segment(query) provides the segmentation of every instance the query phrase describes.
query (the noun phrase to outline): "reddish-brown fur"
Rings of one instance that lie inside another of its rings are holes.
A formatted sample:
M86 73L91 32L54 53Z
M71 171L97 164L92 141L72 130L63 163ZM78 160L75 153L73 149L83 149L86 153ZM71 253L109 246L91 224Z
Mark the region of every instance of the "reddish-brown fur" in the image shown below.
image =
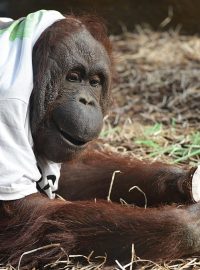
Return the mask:
M190 171L161 164L145 164L139 161L130 161L129 159L100 153L89 153L83 160L63 166L60 193L67 199L78 200L82 199L86 201L66 202L57 199L52 201L40 194L28 196L24 199L13 202L1 202L0 237L0 252L2 261L9 261L15 265L18 261L21 253L53 243L58 243L68 254L77 253L87 255L93 250L95 255L102 255L107 254L109 263L117 258L123 260L130 259L131 246L133 242L138 256L151 259L177 258L186 255L197 253L200 247L198 223L200 217L199 204L182 208L174 206L167 206L159 208L141 208L130 206L122 206L118 204L99 200L107 197L112 174L114 170L119 169L123 172L116 177L111 194L111 201L118 201L121 197L129 203L135 202L144 206L144 198L138 190L132 193L127 192L131 186L135 185L145 190L147 198L147 206L162 203L175 201L183 204L192 200L182 189L182 182L190 180ZM27 269L32 265L41 266L50 261L66 256L60 247L55 247L47 250L41 250L23 258L22 265L29 265ZM97 198L96 203L92 199Z
M91 147L78 158L63 165L61 173L60 187L58 193L71 202L56 199L52 201L40 194L32 195L20 200L0 203L0 261L17 264L20 256L24 252L47 245L59 243L60 247L41 250L24 257L21 264L25 269L29 269L33 266L38 266L42 268L44 264L66 256L63 250L68 254L73 253L89 255L93 250L95 255L103 255L107 254L109 263L116 259L126 260L131 257L131 245L134 244L137 255L150 259L171 259L200 252L200 232L198 225L200 218L200 204L186 206L192 202L191 191L191 179L194 169L185 169L160 163L147 163L122 157L115 154L99 152ZM109 54L111 53L111 46L106 34L104 26L95 20L86 17L81 20L96 39L103 44ZM115 170L121 170L115 177L110 198L112 202L106 202L112 175ZM138 190L128 191L132 186L137 186L146 194L147 206L155 207L144 209L144 195ZM118 203L121 197L129 204L135 203L138 206L122 206ZM174 202L186 205L179 209L175 206L160 206ZM65 34L65 22L61 27L57 30ZM68 31L73 31L69 23ZM68 18L69 22L75 18Z

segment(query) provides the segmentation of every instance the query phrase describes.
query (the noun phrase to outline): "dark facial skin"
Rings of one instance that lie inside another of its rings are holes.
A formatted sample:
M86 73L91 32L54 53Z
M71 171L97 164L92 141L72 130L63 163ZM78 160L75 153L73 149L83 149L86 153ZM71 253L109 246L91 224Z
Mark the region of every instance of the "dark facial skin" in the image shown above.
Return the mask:
M31 101L31 125L36 154L44 156L48 159L57 162L62 162L71 159L86 147L88 143L98 137L102 127L103 122L103 118L107 109L109 98L110 80L110 60L104 47L92 37L90 33L83 27L80 30L66 37L56 44L50 46L49 51L45 66L44 62L40 71L39 68L41 59L36 60L34 66L34 74L38 75L37 81L34 85L33 95ZM37 53L32 57L38 58Z

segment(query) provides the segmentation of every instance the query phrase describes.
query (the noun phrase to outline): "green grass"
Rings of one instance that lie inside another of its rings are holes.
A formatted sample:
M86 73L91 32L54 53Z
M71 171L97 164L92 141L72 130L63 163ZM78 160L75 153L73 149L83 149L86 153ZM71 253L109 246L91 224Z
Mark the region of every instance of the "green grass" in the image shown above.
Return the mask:
M138 155L144 156L148 158L153 159L160 158L158 159L169 161L173 163L189 163L195 165L200 159L200 132L190 128L184 128L180 126L176 125L175 119L174 121L173 119L171 125L167 127L159 123L151 126L136 125L133 123L129 123L122 126L114 127L106 125L101 134L101 138L106 141L110 144L114 146L119 146L125 144L130 146L130 151L134 152L137 150Z
M149 157L155 157L163 155L168 155L172 158L174 163L178 163L187 161L191 159L194 161L198 161L200 154L200 132L194 131L186 135L182 134L175 134L181 132L179 131L177 132L176 128L173 124L171 127L171 131L173 134L173 139L165 137L165 131L161 124L158 123L153 126L144 130L144 134L143 138L137 139L136 138L135 143L141 146L149 148L150 154L149 152ZM159 139L159 136L166 138L166 144L164 145L162 140Z

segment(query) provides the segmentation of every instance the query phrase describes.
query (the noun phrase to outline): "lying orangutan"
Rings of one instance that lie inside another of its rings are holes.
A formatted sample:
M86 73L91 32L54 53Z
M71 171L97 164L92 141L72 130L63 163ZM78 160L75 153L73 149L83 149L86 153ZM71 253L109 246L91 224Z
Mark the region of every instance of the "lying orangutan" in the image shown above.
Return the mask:
M105 26L94 17L84 17L64 16L54 11L39 11L17 21L11 21L1 24L0 37L0 142L1 147L0 168L1 175L0 186L0 261L4 263L9 262L16 265L22 253L47 245L59 243L61 245L46 249L41 249L34 253L24 256L21 263L29 269L33 266L42 267L45 263L65 256L63 249L68 254L75 253L87 255L93 250L95 255L107 255L107 259L110 263L115 259L125 260L130 258L131 247L133 243L138 256L148 259L170 259L192 254L200 254L200 204L194 202L199 200L198 181L199 170L195 168L185 169L161 163L148 163L95 150L90 146L100 133L105 115L110 104L110 93L113 69L113 60L110 42L106 34ZM116 174L110 198L112 202L106 201L113 172L120 169L121 174ZM138 186L146 195L149 208L144 208L144 195L140 192L128 192L132 186ZM121 197L128 203L139 206L123 206L118 203ZM186 204L180 208L173 206L160 206L173 203ZM54 198L56 192L70 202Z

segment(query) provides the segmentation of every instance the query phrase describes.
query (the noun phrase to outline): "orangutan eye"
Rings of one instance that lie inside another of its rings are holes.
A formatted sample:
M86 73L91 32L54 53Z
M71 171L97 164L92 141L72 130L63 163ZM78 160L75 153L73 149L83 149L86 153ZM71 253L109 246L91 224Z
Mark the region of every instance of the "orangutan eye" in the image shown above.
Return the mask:
M91 86L93 87L97 87L97 86L101 85L101 80L99 76L98 75L94 75L96 76L91 77L89 81Z
M77 72L69 72L71 73L67 74L66 79L71 82L80 82L81 81L81 77L79 73Z

